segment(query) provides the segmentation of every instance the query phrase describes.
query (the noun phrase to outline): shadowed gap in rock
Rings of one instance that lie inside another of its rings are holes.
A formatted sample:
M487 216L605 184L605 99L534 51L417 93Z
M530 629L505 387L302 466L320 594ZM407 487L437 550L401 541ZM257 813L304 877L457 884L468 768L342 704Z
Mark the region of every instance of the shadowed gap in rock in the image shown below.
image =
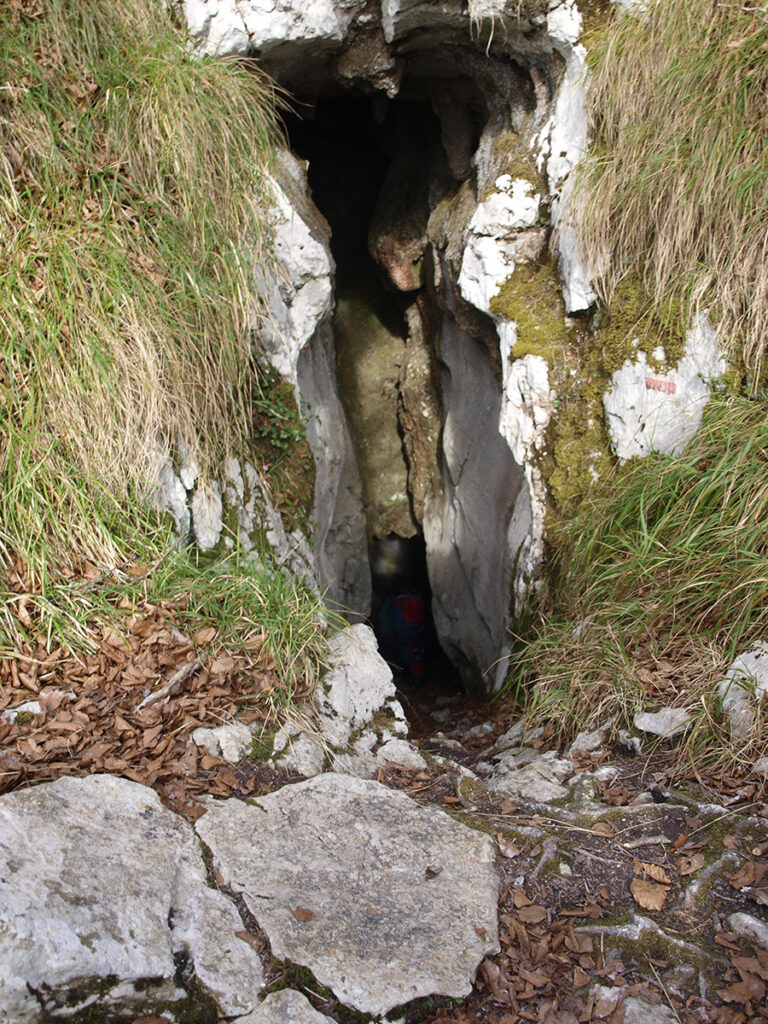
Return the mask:
M320 99L300 115L285 118L291 148L308 162L308 178L314 202L332 227L331 248L336 265L336 312L334 325L339 391L350 426L363 481L363 498L368 526L374 597L371 618L383 653L392 666L399 684L455 691L461 684L439 644L431 612L431 591L418 501L414 503L412 449L403 421L402 379L417 295L424 302L421 271L426 223L430 207L429 188L447 192L455 183L441 138L441 126L419 85L409 101L389 101L351 94ZM386 244L379 246L374 261L371 238L384 236L393 217L406 226L399 234L400 251L388 253ZM423 477L437 471L436 464L421 470Z

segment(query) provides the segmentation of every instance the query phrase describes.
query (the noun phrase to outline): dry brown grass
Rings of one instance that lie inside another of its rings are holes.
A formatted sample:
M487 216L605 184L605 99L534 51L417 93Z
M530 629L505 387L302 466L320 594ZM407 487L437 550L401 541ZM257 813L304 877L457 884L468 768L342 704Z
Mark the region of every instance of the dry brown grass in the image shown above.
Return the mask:
M764 6L724 0L651 0L642 15L617 17L590 41L591 78L588 93L593 148L581 168L575 213L600 296L608 304L618 284L628 273L639 272L650 295L658 302L682 298L689 312L709 306L720 320L722 335L735 362L745 362L754 383L760 379L768 337L768 106L768 16Z
M0 8L0 237L5 271L0 282L0 397L4 420L0 443L0 484L4 497L0 526L0 546L34 570L85 556L110 565L123 558L120 519L126 536L158 462L181 441L206 475L225 451L242 447L249 428L249 379L253 342L245 317L257 265L269 257L265 210L269 201L268 168L277 125L271 88L252 68L230 61L197 60L189 53L185 34L160 0L30 0Z

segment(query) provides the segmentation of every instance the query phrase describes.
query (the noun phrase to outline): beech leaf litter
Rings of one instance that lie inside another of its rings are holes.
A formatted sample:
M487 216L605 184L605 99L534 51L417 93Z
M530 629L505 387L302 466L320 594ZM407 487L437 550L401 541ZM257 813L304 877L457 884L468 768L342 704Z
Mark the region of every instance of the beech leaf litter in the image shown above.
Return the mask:
M128 619L125 635L109 626L102 627L99 650L89 654L32 648L0 661L0 793L67 775L85 775L103 772L122 776L154 788L166 805L193 821L203 811L197 800L203 793L223 797L256 792L257 780L252 772L236 771L230 764L189 743L191 731L201 726L212 728L238 718L247 723L264 717L264 711L254 708L259 695L270 692L276 681L271 669L260 660L258 642L239 651L216 650L217 630L213 627L200 628L191 635L181 626L179 608L172 601L146 605ZM39 705L39 713L12 712L32 699Z

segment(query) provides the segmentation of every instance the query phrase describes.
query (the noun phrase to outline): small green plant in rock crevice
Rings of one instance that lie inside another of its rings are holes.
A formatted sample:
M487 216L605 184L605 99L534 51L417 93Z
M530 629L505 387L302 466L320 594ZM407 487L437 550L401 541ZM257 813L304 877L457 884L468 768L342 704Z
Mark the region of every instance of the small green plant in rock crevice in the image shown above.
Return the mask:
M314 500L315 468L314 458L306 438L305 423L297 406L296 397L291 385L274 370L260 365L254 378L252 406L252 436L250 446L269 487L275 505L288 530L301 529L308 535Z

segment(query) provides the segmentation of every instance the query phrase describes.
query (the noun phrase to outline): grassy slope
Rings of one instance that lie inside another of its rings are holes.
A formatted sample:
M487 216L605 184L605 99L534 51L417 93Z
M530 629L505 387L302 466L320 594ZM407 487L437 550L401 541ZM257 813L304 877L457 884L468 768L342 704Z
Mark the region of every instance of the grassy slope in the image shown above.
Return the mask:
M726 0L652 0L640 16L619 16L589 39L591 152L581 168L581 205L579 221L584 248L595 270L600 294L607 302L626 275L639 274L656 304L681 303L688 309L713 306L733 361L746 367L754 384L759 380L768 339L768 276L766 258L768 227L768 112L764 101L768 84L768 19L763 6Z
M274 640L270 656L281 660L289 686L320 658L318 599L272 569L249 570L234 557L227 565L193 566L191 557L176 551L168 526L147 510L153 471L181 440L201 467L203 484L225 453L244 449L252 417L252 339L245 323L254 263L270 257L263 210L269 199L268 170L276 123L272 93L253 68L237 62L194 58L162 0L25 0L0 6L0 240L4 272L0 276L0 556L4 567L0 574L0 648L10 649L34 640L88 642L94 620L111 614L117 601L128 607L135 596L179 597L192 613L218 617L232 632L254 627L261 616Z
M733 362L748 372L752 397L720 395L708 406L703 429L680 458L657 456L629 463L604 482L571 523L554 569L556 599L544 610L537 637L518 662L513 682L537 682L531 710L552 720L564 736L618 713L617 726L629 721L636 710L670 704L692 708L698 721L686 747L744 761L765 751L765 720L739 749L729 748L713 686L732 657L768 631L768 541L765 530L768 490L768 405L759 388L768 321L764 250L768 226L765 186L768 158L764 97L767 77L768 18L754 7L711 0L652 0L643 17L618 17L591 40L591 107L594 147L580 170L579 192L582 238L593 265L604 271L597 282L606 301L628 275L641 275L652 304L661 311L676 303L689 311L706 303L721 317L720 330Z

